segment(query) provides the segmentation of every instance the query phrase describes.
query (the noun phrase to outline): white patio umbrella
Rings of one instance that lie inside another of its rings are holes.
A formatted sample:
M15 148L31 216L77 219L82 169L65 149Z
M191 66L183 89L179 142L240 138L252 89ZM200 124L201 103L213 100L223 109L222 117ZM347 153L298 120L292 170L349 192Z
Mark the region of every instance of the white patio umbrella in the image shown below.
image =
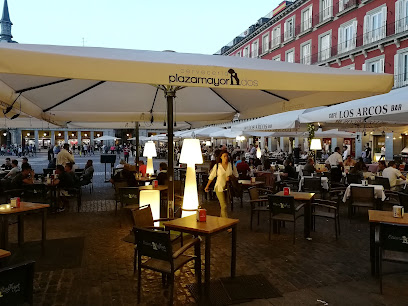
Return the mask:
M120 138L111 136L105 135L104 136L98 137L93 140L96 141L106 141L113 140L122 139Z
M408 124L408 87L397 89L385 94L356 100L320 109L312 112L302 114L298 117L301 123L315 123L313 122L325 123L325 126L333 125L338 127L343 126L353 127L358 126L365 126L366 128L375 127L380 127L396 125L404 125Z
M323 131L319 129L320 130L315 131L315 138L356 138L356 134L351 132L344 131L340 131L337 129L333 129L325 131ZM309 136L307 135L309 134L305 133L305 137Z
M390 91L393 85L393 75L330 68L256 59L207 55L100 48L12 44L0 44L0 100L9 105L20 106L22 111L32 116L63 125L73 120L80 122L111 122L150 121L163 122L167 115L167 126L169 133L169 152L173 153L173 121L203 121L230 120L237 116L244 119L291 110L338 103ZM169 154L169 204L173 205L173 154Z
M143 136L139 136L139 141L149 141L150 139L149 137ZM126 140L131 141L137 140L136 139L136 137L133 137Z

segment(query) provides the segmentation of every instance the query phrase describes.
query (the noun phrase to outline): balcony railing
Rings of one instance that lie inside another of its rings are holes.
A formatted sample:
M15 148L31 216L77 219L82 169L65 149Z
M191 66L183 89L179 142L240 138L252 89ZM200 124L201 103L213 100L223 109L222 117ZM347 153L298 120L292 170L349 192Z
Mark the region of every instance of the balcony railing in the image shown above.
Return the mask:
M352 7L353 7L357 6L358 2L358 0L339 0L338 5L339 11L338 11L339 13L344 11Z
M327 20L330 20L338 11L338 6L331 6L324 9L323 9L318 13L313 16L313 26L315 26Z

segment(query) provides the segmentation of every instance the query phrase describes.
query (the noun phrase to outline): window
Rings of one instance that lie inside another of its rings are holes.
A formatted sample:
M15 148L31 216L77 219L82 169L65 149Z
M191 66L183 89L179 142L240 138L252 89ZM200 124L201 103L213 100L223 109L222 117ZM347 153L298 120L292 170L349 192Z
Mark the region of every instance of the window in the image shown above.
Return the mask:
M281 55L278 55L274 57L271 59L274 61L281 61Z
M380 56L372 59L367 60L363 65L362 68L362 70L371 72L376 73L384 73L384 56Z
M292 49L288 51L287 50L285 54L286 62L288 62L293 63L294 61L294 50Z
M304 10L302 11L301 32L307 31L305 30L311 29L312 25L312 6L310 6Z
M241 57L241 51L240 51L236 53L237 58L238 57Z
M244 48L243 51L243 57L249 57L249 46L248 46Z
M284 25L284 40L286 41L291 39L294 38L295 27L295 23L294 16L293 16L286 21Z
M385 37L386 35L386 26L387 8L385 5L375 9L367 13L364 18L364 31L363 38L364 44L372 43Z
M258 57L259 53L258 46L258 40L257 40L253 42L252 45L252 57L254 58Z
M311 63L311 44L312 43L308 42L301 45L301 63L303 64L310 65Z
M398 50L397 54L395 54L394 59L394 87L399 87L408 85L408 48L402 50Z
M341 53L349 51L355 48L356 46L356 40L357 22L358 21L355 20L351 21L341 25L338 30L338 53Z
M269 33L268 33L262 36L262 53L266 53L269 49Z
M332 17L332 0L321 0L320 3L320 22L326 21Z
M406 31L408 30L408 1L406 0L399 0L395 2L395 32L397 33L401 32Z
M357 3L357 1L355 0L339 0L339 12L341 12L352 7L356 7Z
M331 56L331 33L329 32L330 33L325 33L319 36L319 61L323 61L327 59Z
M272 48L279 46L281 42L281 27L279 26L277 27L275 27L272 32Z

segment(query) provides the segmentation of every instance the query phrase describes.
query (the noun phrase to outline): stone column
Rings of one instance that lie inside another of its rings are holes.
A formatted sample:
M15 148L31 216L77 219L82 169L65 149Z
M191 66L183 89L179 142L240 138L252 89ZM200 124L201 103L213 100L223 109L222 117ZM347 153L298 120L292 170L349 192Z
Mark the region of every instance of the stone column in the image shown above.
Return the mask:
M280 142L280 148L283 152L285 150L284 141L284 137L280 137L279 144Z
M385 142L385 150L386 148L385 156L386 160L393 160L393 133L386 133Z
M90 145L93 146L94 146L94 131L90 131Z
M39 132L38 130L34 130L34 131L35 144L37 151L39 147Z
M361 132L358 132L357 135L355 142L355 158L361 157L361 155L363 148L363 142L362 138L363 136Z
M332 152L334 152L334 149L338 146L337 143L337 138L332 138L331 143Z
M294 140L294 147L296 147L297 148L299 144L299 137L295 137Z
M68 130L65 130L64 133L64 143L69 143L69 141Z
M272 150L272 141L273 137L268 137L268 151L271 152Z
M51 146L54 146L55 144L55 132L56 131L52 130L50 132L50 138Z
M77 137L78 145L81 145L82 141L82 137L81 130L78 130L77 133Z

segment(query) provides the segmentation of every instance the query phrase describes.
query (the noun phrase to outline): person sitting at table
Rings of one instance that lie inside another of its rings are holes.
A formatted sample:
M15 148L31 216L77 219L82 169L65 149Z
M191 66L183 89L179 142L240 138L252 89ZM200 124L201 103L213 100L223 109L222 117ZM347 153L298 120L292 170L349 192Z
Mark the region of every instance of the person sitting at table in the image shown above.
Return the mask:
M274 166L273 169L272 169L271 163L269 159L265 159L264 161L263 168L264 171L269 171L274 172Z
M294 168L291 160L290 159L286 159L288 160L285 160L284 165L285 167L282 174L281 175L282 179L289 178L296 178L296 172L295 168Z
M168 177L167 170L168 168L166 163L165 162L161 162L159 165L159 171L160 171L157 176L158 184L159 185L166 185L168 181Z
M249 177L248 173L250 172L250 168L244 156L241 158L241 162L236 165L236 168L238 172L239 178L240 179L249 179Z
M20 189L24 184L28 185L34 183L34 172L31 167L29 163L25 163L21 165L21 171L17 173L17 174L11 181L11 187L14 189Z
M126 161L124 159L120 159L120 160L119 164L114 168L117 169L123 169L125 164L126 164Z
M146 174L146 169L147 167L142 160L139 160L138 163L138 173L139 171L142 175L143 176L147 175Z
M303 171L311 174L316 172L316 169L314 165L314 160L311 158L309 158L306 165L304 166Z
M308 155L306 151L304 151L300 157L301 159L305 159L304 160L308 158Z
M344 162L344 166L347 166L354 167L354 166L356 163L357 162L353 159L352 159L351 155L347 155L347 157L345 161Z
M12 160L12 168L8 174L7 172L7 175L3 178L6 179L12 180L18 173L19 171L20 173L20 168L18 166L18 161L16 160Z
M364 177L363 173L364 173L363 169L363 165L364 163L359 160L354 166L354 167L350 169L350 174L357 175L361 178L359 179L364 179Z
M361 167L362 171L367 172L368 170L368 168L364 161L362 157L360 157L359 156L358 161L361 165Z
M22 160L22 166L24 164L28 164L28 158L27 157L23 157Z
M381 176L383 171L387 167L386 164L385 160L382 160L378 162L378 171L380 174Z
M49 163L47 167L49 169L55 169L56 167L56 158L53 158L53 159L49 161Z
M92 160L88 160L85 166L83 173L80 178L80 185L83 186L90 184L93 176L94 170L93 166L93 162Z
M237 157L236 155L235 162L235 166L236 166L240 163L242 162L242 157L238 155Z
M396 190L397 188L397 179L401 179L406 180L406 177L397 169L396 168L396 164L393 160L388 163L388 167L387 168L383 170L383 172L382 176L388 178L390 183L391 190Z
M0 167L5 170L10 170L12 169L12 165L11 160L10 158L6 158L5 161L5 163Z
M57 211L60 212L64 211L66 205L68 201L64 196L66 196L70 194L63 188L71 188L75 186L75 182L73 176L65 171L65 167L61 165L57 165L55 173L59 176L53 181L52 186L57 186L60 190L60 197L57 197L61 200L60 201L57 205L58 205Z
M74 182L74 185L69 187L78 187L79 185L79 177L78 177L73 169L73 164L71 163L66 163L65 167L64 168L65 172L71 176Z

